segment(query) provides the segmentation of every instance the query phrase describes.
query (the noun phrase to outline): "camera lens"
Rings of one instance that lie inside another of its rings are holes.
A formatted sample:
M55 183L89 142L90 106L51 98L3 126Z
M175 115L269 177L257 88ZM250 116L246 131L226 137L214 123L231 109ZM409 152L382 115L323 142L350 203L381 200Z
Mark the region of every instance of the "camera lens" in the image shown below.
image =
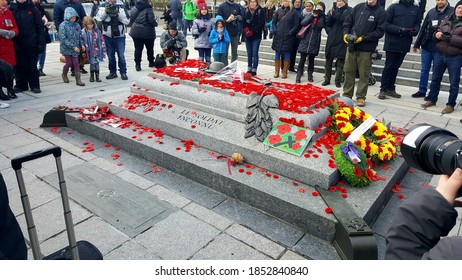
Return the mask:
M408 135L403 140L401 147L401 151L405 160L408 164L410 166L432 174L444 174L451 175L455 169L462 166L462 140L452 133L444 129L425 124L418 124L411 127Z

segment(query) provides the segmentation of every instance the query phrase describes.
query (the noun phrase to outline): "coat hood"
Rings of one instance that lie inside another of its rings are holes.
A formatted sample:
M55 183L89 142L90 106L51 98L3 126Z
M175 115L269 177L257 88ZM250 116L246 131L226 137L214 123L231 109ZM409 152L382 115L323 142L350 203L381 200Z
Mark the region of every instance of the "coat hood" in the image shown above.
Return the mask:
M215 23L219 21L222 21L223 25L225 23L223 17L219 15L218 14L215 18Z
M67 7L64 12L64 20L69 21L72 17L76 16L76 23L79 19L79 18L78 14L75 9L71 7Z

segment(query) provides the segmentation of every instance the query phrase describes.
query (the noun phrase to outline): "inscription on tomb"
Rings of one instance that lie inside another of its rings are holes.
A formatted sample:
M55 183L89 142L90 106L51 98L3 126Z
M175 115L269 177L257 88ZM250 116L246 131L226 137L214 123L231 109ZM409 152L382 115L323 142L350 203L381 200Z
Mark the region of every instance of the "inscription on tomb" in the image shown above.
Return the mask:
M197 113L194 111L186 110L182 110L184 111L181 111L177 119L197 126L206 128L211 129L215 128L215 127L223 125L225 121L214 116L206 115L208 114Z

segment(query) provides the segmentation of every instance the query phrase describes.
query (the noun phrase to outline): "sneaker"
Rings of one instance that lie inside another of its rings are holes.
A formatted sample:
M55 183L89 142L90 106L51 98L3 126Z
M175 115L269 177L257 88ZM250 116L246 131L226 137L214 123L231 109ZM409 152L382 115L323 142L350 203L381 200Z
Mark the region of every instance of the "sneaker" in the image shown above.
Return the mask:
M31 89L32 92L37 94L40 93L41 93L41 92L40 88L35 88Z
M452 113L454 110L454 108L453 107L448 105L449 106L447 106L443 109L441 113L444 114Z
M358 99L357 102L357 106L360 107L364 107L365 105L365 100L363 99Z
M118 77L116 73L110 73L107 77L106 75L106 79L113 79Z
M412 98L417 98L426 97L426 93L424 93L419 91L411 95Z
M321 84L323 86L330 85L330 82L326 81L322 81L324 82Z
M40 70L39 68L39 76L46 76L46 75L41 68Z
M434 106L436 106L436 103L429 101L428 101L420 106L423 108L426 108Z
M394 98L401 98L401 95L399 94L394 90L390 90L386 92L386 95Z
M121 73L121 79L124 80L128 80L128 78L126 74L125 73Z
M386 99L386 92L382 91L380 91L378 97L378 99L383 99L381 100Z

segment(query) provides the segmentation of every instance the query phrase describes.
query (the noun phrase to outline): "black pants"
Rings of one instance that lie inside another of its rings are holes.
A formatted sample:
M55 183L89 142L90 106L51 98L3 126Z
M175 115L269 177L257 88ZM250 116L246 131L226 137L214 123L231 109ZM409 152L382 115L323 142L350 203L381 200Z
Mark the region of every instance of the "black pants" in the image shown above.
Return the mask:
M306 53L300 53L301 55L300 60L298 66L297 72L301 75L303 74L305 62L306 62L306 58L308 57L308 63L307 72L309 73L313 73L314 71L314 62L315 56L313 55L309 55Z
M290 59L289 68L290 70L295 69L295 65L297 53L297 50L299 46L300 42L300 40L296 38L294 42L294 44L290 53Z
M15 87L22 90L35 89L40 89L39 74L37 67L38 54L36 46L28 48L15 48L16 56L16 68L15 66L16 83Z
M398 71L407 53L390 52L386 51L386 59L384 68L382 72L380 91L384 91L383 92L395 90L395 84Z
M146 46L146 50L148 62L151 64L155 63L154 62L154 40L156 39L145 39L133 38L135 48L134 55L134 61L137 63L141 63L142 59L142 54L144 47L145 46Z

